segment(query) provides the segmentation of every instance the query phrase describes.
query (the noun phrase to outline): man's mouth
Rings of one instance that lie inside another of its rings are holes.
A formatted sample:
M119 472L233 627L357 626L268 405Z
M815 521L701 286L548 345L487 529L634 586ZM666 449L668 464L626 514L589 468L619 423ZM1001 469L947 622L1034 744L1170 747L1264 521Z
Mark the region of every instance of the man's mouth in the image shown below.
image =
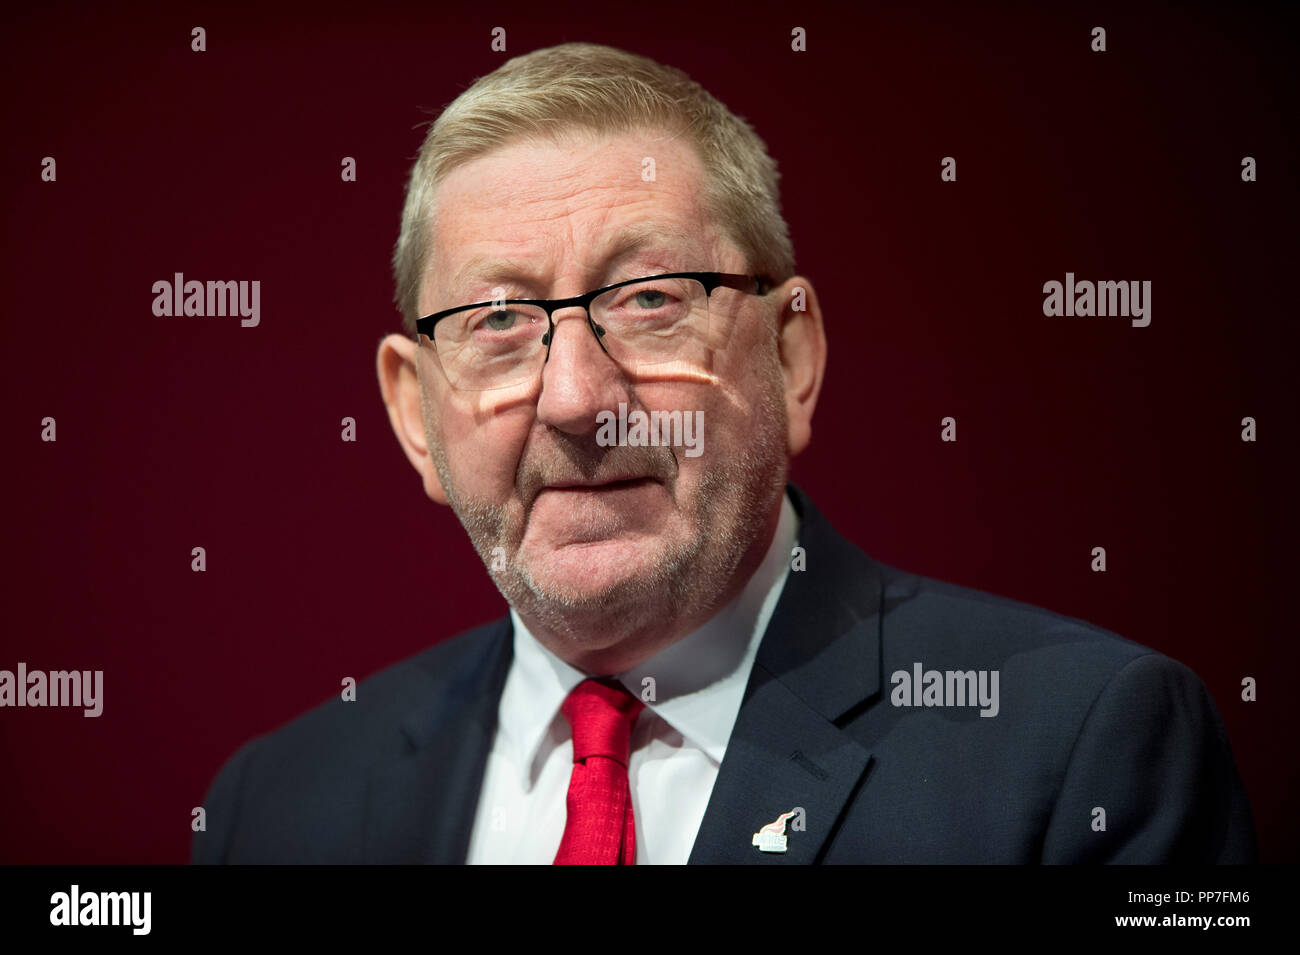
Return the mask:
M657 483L653 478L642 476L633 476L622 478L616 478L600 481L581 479L566 481L560 481L543 486L542 491L590 492L595 491L611 491L623 489L630 489Z

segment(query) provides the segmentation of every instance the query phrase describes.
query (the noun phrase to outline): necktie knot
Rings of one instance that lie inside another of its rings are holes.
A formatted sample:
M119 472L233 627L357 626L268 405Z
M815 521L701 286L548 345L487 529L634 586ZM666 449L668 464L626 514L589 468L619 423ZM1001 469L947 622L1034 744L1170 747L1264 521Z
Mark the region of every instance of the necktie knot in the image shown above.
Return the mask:
M620 684L588 679L574 687L560 708L572 730L574 762L581 762L593 756L609 757L626 768L629 758L631 729L644 705Z

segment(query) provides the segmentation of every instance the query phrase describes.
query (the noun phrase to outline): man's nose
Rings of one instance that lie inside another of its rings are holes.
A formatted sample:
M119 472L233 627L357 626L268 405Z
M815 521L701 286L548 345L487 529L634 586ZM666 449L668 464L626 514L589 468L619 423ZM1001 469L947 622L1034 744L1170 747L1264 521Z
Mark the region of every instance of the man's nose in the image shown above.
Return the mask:
M549 348L549 355L543 368L541 393L537 405L537 418L545 424L575 435L594 432L597 426L596 417L599 410L616 410L619 400L628 401L618 365L602 347L591 327L585 310L576 306L555 311L552 315L553 328Z

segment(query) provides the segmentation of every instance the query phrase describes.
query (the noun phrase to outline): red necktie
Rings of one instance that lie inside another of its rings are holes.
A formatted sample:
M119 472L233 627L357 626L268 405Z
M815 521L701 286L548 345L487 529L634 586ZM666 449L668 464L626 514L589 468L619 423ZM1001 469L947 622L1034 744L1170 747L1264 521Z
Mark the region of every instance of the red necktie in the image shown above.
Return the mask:
M632 727L644 704L619 684L587 679L573 689L560 708L572 728L574 765L568 790L566 826L554 864L635 864L635 828L627 771Z

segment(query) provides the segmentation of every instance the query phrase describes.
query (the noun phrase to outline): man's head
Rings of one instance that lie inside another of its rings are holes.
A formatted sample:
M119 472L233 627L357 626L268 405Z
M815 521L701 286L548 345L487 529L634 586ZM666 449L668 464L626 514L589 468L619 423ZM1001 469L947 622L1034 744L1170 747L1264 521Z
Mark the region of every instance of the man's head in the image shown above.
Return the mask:
M567 298L628 279L674 272L765 273L778 284L764 296L724 286L711 291L692 326L701 347L686 360L654 367L620 363L615 333L603 342L580 308L556 309L548 345L537 335L538 372L512 387L468 391L430 337L388 336L379 348L380 383L395 431L433 501L451 504L502 592L541 641L573 664L610 673L625 669L693 629L738 593L770 541L791 455L805 447L826 357L820 315L810 283L797 277L777 195L775 167L752 130L681 73L608 47L570 44L513 59L463 93L433 125L413 171L394 262L403 321L412 333L417 316L488 300ZM704 424L698 456L683 447L611 445L601 437L601 416L619 412L674 412ZM633 302L644 311L663 303L654 292Z

